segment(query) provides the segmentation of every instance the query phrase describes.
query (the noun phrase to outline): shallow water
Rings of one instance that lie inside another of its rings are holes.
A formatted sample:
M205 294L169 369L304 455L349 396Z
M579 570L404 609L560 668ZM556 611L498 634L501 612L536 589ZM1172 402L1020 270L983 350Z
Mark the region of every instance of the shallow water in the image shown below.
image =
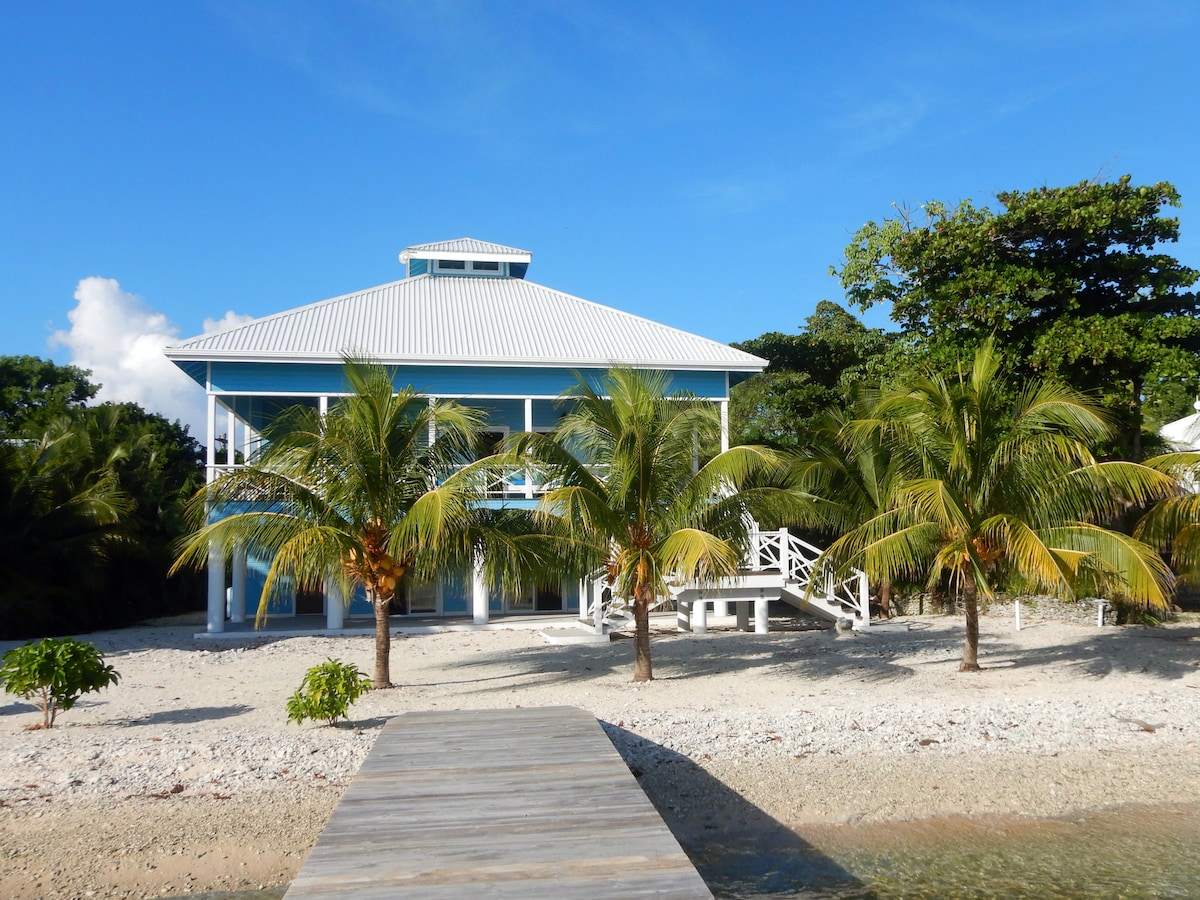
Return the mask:
M784 847L760 836L742 846L691 847L688 852L718 900L748 900L752 898L822 898L828 900L923 898L930 900L983 900L987 898L1089 898L1200 898L1200 803L1165 806L1132 807L1059 819L997 818L954 818L859 826L830 826L802 829L799 851L794 840ZM192 895L190 900L279 900L287 888L282 886L267 890Z
M804 830L800 836L807 847L781 849L761 845L693 852L694 861L717 898L1138 898L1142 897L1189 898L1200 897L1200 803L1123 809L1062 819L947 819L885 825L828 827Z

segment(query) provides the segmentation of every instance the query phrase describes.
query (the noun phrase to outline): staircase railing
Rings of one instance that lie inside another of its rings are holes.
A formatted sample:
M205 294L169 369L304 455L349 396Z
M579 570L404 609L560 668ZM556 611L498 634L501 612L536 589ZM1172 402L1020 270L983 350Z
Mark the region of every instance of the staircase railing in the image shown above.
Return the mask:
M791 534L785 528L777 531L757 531L753 533L748 568L752 571L779 571L787 583L795 584L794 590L807 598L815 598L840 607L852 618L859 619L864 624L869 622L869 587L866 574L855 568L842 578L837 578L833 567L821 558L823 550Z

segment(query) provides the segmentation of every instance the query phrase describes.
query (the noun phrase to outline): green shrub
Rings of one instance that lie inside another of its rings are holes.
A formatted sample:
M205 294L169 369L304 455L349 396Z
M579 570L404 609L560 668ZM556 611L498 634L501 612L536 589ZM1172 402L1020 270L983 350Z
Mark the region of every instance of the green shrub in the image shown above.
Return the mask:
M298 691L287 700L288 720L299 724L308 719L325 719L331 726L346 716L349 706L371 688L371 681L356 667L330 658L325 662L308 670Z
M105 665L102 654L90 643L70 638L47 638L36 643L32 641L4 653L0 667L0 681L4 682L6 692L19 695L27 699L36 697L43 714L42 728L53 727L58 711L71 709L84 693L96 691L118 682L119 676L113 667Z

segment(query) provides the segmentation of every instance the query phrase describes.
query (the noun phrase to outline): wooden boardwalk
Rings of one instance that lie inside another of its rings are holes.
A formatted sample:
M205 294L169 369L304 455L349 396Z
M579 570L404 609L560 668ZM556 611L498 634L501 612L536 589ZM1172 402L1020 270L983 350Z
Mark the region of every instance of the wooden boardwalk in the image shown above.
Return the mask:
M388 722L340 801L285 898L566 898L636 897L711 898L711 894L591 713L570 707L406 713Z

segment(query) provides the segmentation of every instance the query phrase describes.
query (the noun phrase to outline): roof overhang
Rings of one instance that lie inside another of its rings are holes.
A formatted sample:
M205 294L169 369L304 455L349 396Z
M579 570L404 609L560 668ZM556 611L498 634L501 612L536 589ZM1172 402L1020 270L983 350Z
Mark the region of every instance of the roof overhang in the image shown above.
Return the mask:
M528 252L502 252L429 250L416 248L408 248L399 255L400 263L406 263L413 259L450 259L468 261L487 261L525 263L530 263L533 255Z
M401 357L380 357L367 354L356 354L351 348L342 353L251 353L229 350L195 350L168 346L163 350L167 358L177 362L225 362L279 364L343 364L347 358L367 357L384 365L393 366L417 365L428 366L536 368L608 368L622 366L643 369L686 371L722 371L757 374L767 366L768 360L752 362L703 362L692 360L644 360L557 358L525 358L477 356L461 357L409 355Z

